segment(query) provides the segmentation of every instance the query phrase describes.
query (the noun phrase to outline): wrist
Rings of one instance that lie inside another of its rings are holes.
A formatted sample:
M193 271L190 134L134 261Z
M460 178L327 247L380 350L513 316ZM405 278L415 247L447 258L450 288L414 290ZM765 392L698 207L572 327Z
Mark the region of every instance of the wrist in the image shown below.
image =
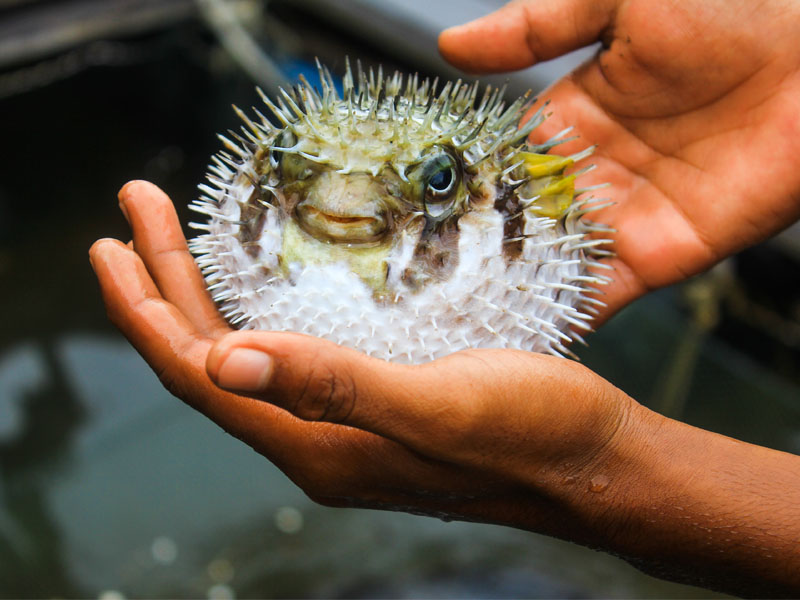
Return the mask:
M618 552L632 543L639 531L629 531L630 517L629 511L642 501L647 491L641 484L641 471L652 467L642 464L649 452L645 452L651 430L670 425L659 421L664 418L647 409L607 382L602 382L607 384L607 389L596 391L591 403L593 409L580 416L586 422L575 428L570 454L559 457L536 475L534 486L536 494L548 498L556 508L557 529L546 532L585 545Z
M795 593L800 589L800 553L796 550L800 532L800 457L741 442L671 420L631 401L612 437L593 458L571 474L548 478L547 495L556 502L559 518L570 523L563 537L625 557L636 566L653 575L736 593L761 595Z

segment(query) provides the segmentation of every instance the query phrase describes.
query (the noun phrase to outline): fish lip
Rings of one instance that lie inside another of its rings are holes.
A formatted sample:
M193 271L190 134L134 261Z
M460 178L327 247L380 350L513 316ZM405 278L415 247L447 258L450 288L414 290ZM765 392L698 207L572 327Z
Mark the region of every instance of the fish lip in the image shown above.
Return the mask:
M380 241L389 230L389 220L384 214L377 212L370 215L340 214L329 212L302 201L296 208L295 212L297 220L302 229L314 237L322 241L352 244L370 244Z

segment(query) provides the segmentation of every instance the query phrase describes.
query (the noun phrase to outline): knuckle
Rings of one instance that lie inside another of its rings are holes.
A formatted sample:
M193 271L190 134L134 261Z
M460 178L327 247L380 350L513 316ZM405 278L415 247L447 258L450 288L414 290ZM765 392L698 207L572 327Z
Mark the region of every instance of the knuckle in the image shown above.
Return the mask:
M125 306L121 306L110 293L104 293L104 299L105 309L108 320L121 332L127 337L127 324L129 317L129 308Z
M349 370L343 367L338 368L323 362L316 362L311 367L295 399L294 406L292 412L301 418L310 421L323 421L338 423L346 421L354 409L357 397L355 380Z
M198 370L195 366L196 360L193 354L205 354L205 350L199 346L204 342L199 338L193 337L181 340L181 344L172 349L172 353L145 357L152 369L163 386L170 394L191 404L196 403L202 396L197 376Z
M155 365L152 367L158 379L166 390L172 395L178 398L184 398L186 394L180 378L176 376L175 368L169 364L162 364L160 365Z

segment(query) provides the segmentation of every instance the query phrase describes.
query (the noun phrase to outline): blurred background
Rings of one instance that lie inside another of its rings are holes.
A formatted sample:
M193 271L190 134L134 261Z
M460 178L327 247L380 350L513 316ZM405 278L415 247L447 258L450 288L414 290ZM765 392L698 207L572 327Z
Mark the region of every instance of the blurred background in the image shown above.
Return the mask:
M713 598L713 593L651 579L611 556L522 531L373 511L328 509L314 505L272 465L169 395L134 351L108 323L87 258L88 246L100 236L130 237L116 203L116 192L127 179L147 178L162 186L177 203L184 225L210 155L220 147L215 134L239 125L229 105L257 105L256 82L269 91L304 72L310 79L315 55L340 74L346 54L367 64L448 77L458 76L437 56L436 36L442 28L485 14L502 3L498 0L285 0L0 0L0 307L0 597L200 597L657 598ZM579 353L587 365L651 408L703 428L771 447L800 454L800 235L796 226L775 239L732 258L705 275L639 301L602 328ZM526 71L488 80L509 82L509 97L531 88L539 90L593 53L592 48Z

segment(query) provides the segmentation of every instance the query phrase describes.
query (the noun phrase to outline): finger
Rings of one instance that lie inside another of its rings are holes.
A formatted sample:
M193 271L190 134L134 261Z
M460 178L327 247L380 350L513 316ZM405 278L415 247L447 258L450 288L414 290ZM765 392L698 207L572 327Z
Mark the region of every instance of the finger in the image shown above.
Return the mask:
M104 302L110 319L158 373L166 363L186 360L191 353L191 346L202 339L197 330L181 311L163 298L139 256L125 245L115 240L98 240L90 250L90 260L98 278Z
M571 361L527 352L507 350L481 350L460 352L418 367L380 361L325 340L297 334L269 332L234 332L218 340L209 352L206 368L213 382L274 404L307 421L339 423L369 432L399 443L422 456L447 464L489 472L511 480L527 477L536 464L581 460L593 455L616 428L620 411L617 390L589 370Z
M268 403L222 391L210 381L205 371L206 355L212 342L202 337L181 312L162 298L140 258L117 240L99 240L90 249L90 260L97 275L110 318L146 360L169 390L272 461L312 496L322 499L359 497L362 501L395 502L409 489L441 494L476 491L475 479L425 460L394 442L357 429L325 423L310 423Z
M491 402L491 393L479 382L492 379L491 368L479 361L472 360L462 353L422 366L399 365L372 358L328 341L298 334L266 332L235 332L222 337L210 351L206 367L211 379L224 388L238 391L273 403L308 421L325 421L360 428L390 439L436 458L451 457L447 454L486 422L480 423L482 405Z
M189 251L173 205L167 195L156 186L146 181L131 181L119 191L120 207L132 227L134 245L163 297L183 313L200 332L213 337L228 332L229 328L217 310L207 291L202 275Z
M444 58L459 68L472 73L479 73L516 70L563 55L568 52L588 45L598 40L611 23L616 0L535 0L512 2L493 13L466 24L445 30L439 37L439 49Z
M202 335L180 310L162 298L140 257L117 240L98 240L90 250L90 260L96 273L109 317L158 375L171 392L228 429L240 430L238 411L245 405L258 405L251 400L224 393L209 381L205 373L205 360L212 341ZM271 407L270 412L277 412Z
M284 424L287 419L302 422L268 404L223 392L209 381L205 373L205 361L211 342L203 337L181 311L163 299L139 256L115 240L99 240L90 249L90 260L99 280L104 301L110 318L159 376L171 391L236 435L256 444L263 433L266 438L272 438L273 428ZM275 456L274 448L268 445L260 447L265 453ZM254 429L251 425L256 424L265 429ZM282 443L288 446L284 432Z

